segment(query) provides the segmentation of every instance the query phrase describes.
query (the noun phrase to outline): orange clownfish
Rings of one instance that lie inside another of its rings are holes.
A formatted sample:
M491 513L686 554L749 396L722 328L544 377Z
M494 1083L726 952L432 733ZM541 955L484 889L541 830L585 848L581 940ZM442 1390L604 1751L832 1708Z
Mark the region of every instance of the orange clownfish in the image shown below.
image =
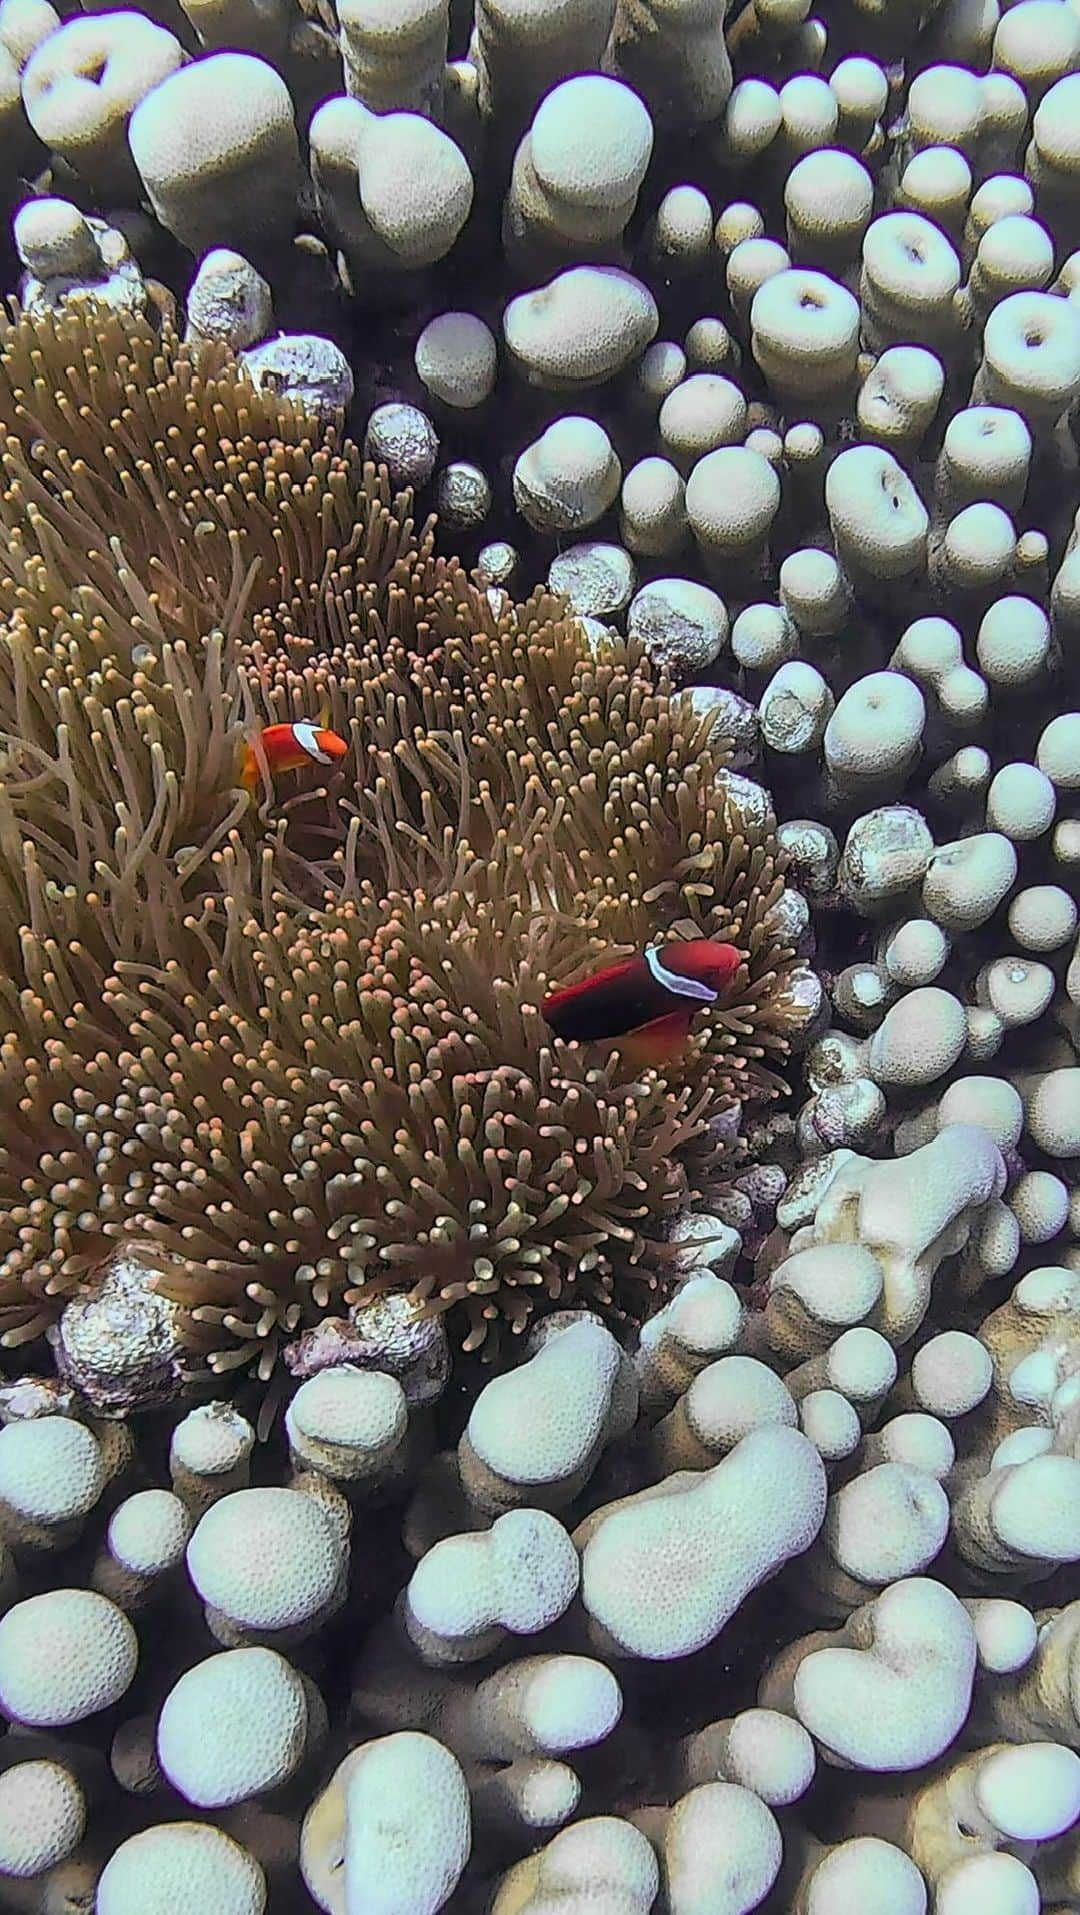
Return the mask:
M348 752L347 742L333 731L305 721L274 724L263 728L260 735L262 748L271 774L295 770L311 763L328 766L342 759ZM260 769L254 746L250 741L242 747L239 783L253 796L259 784Z
M542 1003L541 1014L559 1039L589 1042L619 1039L622 1053L636 1065L661 1065L674 1059L686 1044L695 1014L716 1003L742 963L742 955L734 945L705 939L670 942L645 950L643 954L601 969L577 984L552 992Z

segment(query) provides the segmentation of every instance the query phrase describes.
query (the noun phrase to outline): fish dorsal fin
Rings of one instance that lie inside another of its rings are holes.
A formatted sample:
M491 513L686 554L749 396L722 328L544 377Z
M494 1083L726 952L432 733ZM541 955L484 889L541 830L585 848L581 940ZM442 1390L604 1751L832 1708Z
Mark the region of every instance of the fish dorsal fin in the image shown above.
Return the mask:
M665 967L660 957L658 948L645 949L644 958L650 973L656 983L676 996L694 1000L703 1003L717 1002L718 992L700 980L686 977L671 971Z

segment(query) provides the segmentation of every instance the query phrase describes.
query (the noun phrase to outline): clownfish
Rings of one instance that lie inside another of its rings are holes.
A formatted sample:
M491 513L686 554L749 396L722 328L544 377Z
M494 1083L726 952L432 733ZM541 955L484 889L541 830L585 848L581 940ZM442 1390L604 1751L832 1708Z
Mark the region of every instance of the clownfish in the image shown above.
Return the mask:
M296 770L308 764L331 765L343 758L349 749L346 741L333 731L309 722L296 721L274 724L263 728L260 735L262 748L271 774ZM250 741L242 746L239 779L241 786L253 796L259 784L260 769L254 746Z
M541 1014L559 1039L591 1042L618 1039L624 1056L641 1066L664 1064L677 1056L688 1040L693 1019L700 1010L716 1003L742 963L742 955L734 945L705 939L669 942L646 950L641 955L601 969L580 982L552 993L542 1001Z

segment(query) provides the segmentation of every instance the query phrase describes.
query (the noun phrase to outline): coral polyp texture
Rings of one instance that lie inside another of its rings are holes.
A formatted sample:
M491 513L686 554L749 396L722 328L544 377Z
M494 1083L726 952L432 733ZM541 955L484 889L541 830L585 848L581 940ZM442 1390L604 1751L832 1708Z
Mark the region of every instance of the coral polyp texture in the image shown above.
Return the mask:
M724 1107L777 1088L768 1070L805 1019L775 915L783 897L782 859L772 833L724 783L724 736L624 644L593 657L579 626L549 595L497 611L454 561L441 561L350 443L319 436L289 405L250 392L218 347L186 346L135 321L74 316L13 320L0 341L0 409L5 429L4 730L5 943L1 1307L8 1343L36 1333L112 1243L141 1241L164 1260L156 1290L179 1305L184 1340L219 1369L254 1360L266 1375L279 1339L329 1310L401 1289L426 1311L458 1310L470 1348L498 1321L520 1331L537 1303L590 1302L642 1319L663 1279L666 1228L717 1185L725 1158ZM681 920L745 953L738 983L709 1032L666 1072L636 1076L617 1052L555 1042L538 1009L546 988L587 971L607 951L630 954ZM327 790L250 810L235 775L244 726L298 720L321 705L350 748Z
M14 1915L800 1915L1080 1915L1080 0L156 0L131 12L0 0L0 710L0 1715L0 1906Z

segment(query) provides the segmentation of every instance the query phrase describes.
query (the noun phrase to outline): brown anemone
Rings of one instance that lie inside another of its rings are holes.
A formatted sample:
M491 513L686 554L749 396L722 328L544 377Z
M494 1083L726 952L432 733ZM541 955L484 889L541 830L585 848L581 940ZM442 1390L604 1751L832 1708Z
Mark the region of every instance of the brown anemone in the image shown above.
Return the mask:
M155 1243L192 1347L217 1371L253 1363L267 1375L280 1337L335 1308L403 1288L427 1311L454 1311L472 1348L502 1321L520 1331L534 1309L575 1300L641 1319L664 1276L667 1226L731 1170L716 1117L728 1102L773 1094L770 1069L807 1018L797 963L774 929L784 879L771 819L750 815L725 777L726 744L627 647L594 656L578 623L548 596L498 610L453 560L443 560L355 449L243 382L225 354L104 314L47 321L16 317L0 331L0 966L0 1318L9 1344L40 1333L118 1238ZM601 955L677 931L732 939L746 954L731 1000L666 1072L632 1072L617 1050L554 1042L537 1009L546 988L584 974ZM251 727L324 709L351 749L326 783L300 775L248 798L236 788L236 749Z

